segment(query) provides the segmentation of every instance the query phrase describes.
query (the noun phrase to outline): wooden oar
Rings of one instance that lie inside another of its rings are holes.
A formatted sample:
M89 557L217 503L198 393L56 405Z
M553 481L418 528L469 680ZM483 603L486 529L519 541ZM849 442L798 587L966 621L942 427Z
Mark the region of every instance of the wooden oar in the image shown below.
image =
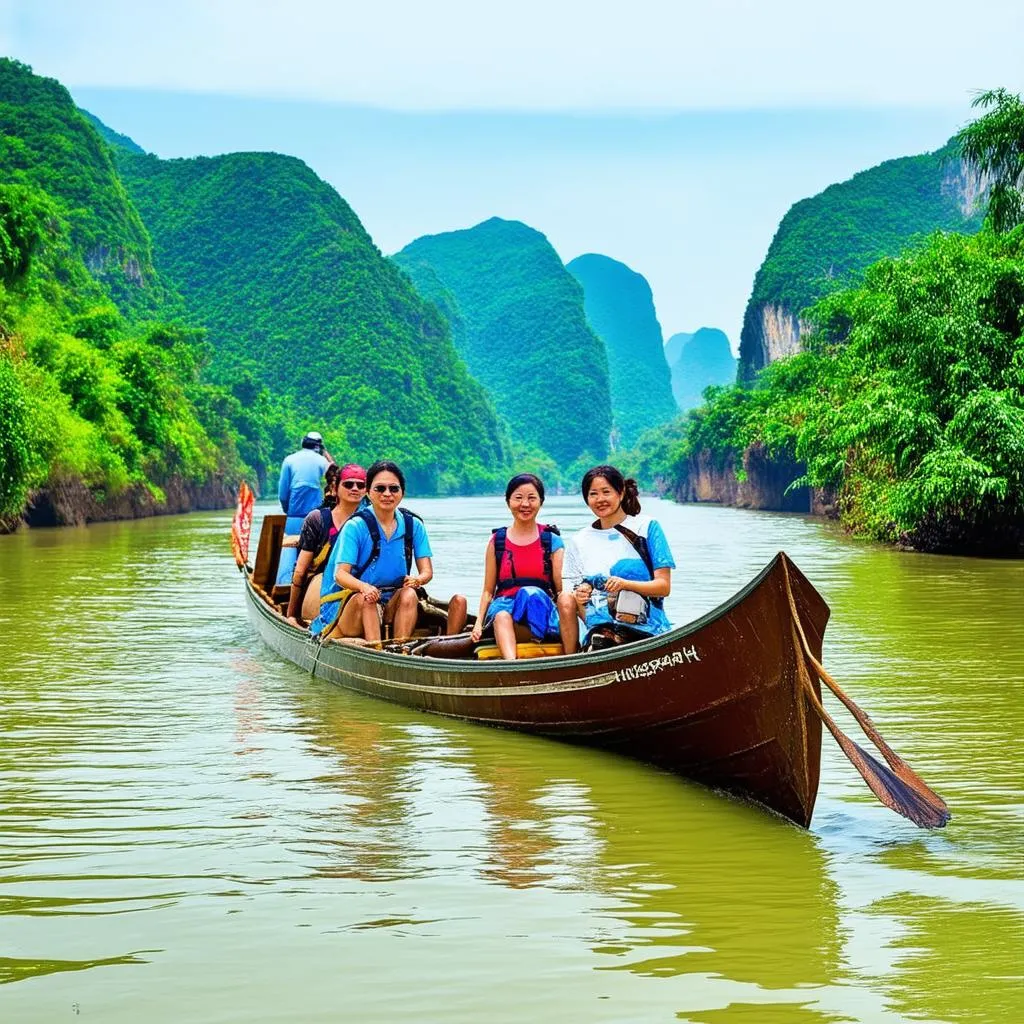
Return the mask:
M795 602L787 567L783 565L785 584L791 614L794 646L799 657L798 674L809 702L848 758L880 801L923 828L943 827L951 818L948 806L903 759L896 754L880 734L868 715L841 689L811 652ZM843 732L825 709L816 693L807 668L809 663L815 673L847 708L886 761L889 767L880 763Z

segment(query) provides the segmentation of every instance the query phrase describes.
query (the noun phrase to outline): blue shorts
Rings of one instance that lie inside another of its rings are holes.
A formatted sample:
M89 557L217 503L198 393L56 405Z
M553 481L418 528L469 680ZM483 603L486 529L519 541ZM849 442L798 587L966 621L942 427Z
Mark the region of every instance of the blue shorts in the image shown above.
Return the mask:
M536 640L560 637L557 607L548 593L541 588L532 586L520 587L515 595L496 597L489 605L485 616L484 627L489 626L498 612L506 612L511 615L513 621L527 625Z

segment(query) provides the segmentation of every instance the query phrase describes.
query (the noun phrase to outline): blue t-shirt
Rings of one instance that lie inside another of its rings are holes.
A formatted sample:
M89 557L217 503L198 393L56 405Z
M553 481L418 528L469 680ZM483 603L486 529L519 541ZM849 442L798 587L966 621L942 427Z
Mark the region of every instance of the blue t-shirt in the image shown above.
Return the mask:
M336 579L336 572L338 564L347 564L355 569L369 558L372 550L372 542L367 524L361 517L353 517L345 523L331 553L325 571L321 591L324 596L341 591ZM380 552L378 558L365 569L358 578L382 589L391 585L400 584L407 573L405 558L405 518L396 508L397 529L389 539L381 527L380 534ZM418 518L413 517L413 560L432 556L427 533L423 524ZM315 637L334 621L338 614L338 601L322 602L319 614L310 625L310 631Z
M321 455L313 449L305 448L291 454L283 460L279 482L279 499L285 514L291 517L303 517L323 504L322 481L329 463L325 456Z
M377 587L400 582L407 573L405 558L405 517L396 509L397 528L389 539L380 525L380 552L378 558L365 569L359 578ZM355 569L371 556L372 542L367 524L361 517L353 517L344 525L332 556L331 579L338 564L349 564ZM413 560L432 556L426 529L420 520L413 516Z

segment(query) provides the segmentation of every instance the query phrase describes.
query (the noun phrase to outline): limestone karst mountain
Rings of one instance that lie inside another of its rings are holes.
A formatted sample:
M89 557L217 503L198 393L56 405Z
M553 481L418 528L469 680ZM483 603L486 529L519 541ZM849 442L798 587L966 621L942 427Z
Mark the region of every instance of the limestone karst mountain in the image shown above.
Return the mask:
M583 288L585 310L588 322L604 343L607 351L613 421L613 436L616 446L630 447L643 431L670 420L677 411L671 388L670 375L663 348L661 327L657 319L651 289L645 278L621 262L600 254L585 254L569 262L566 267Z
M783 218L754 281L744 318L740 342L740 377L748 381L769 362L799 350L800 312L822 296L854 282L866 267L883 256L896 256L913 238L938 230L971 231L980 226L982 189L976 177L967 173L951 143L936 152L887 161L794 204Z
M582 290L542 233L520 222L493 218L472 228L418 238L393 257L427 295L436 293L438 282L453 296L465 325L460 350L474 376L485 386L509 426L514 442L544 453L564 468L579 458L600 459L607 453L612 423L608 365L604 345L586 322Z
M209 330L215 379L229 381L245 373L287 399L306 422L321 423L338 456L366 461L386 456L402 463L415 490L471 490L494 487L508 466L508 445L492 404L454 349L446 321L414 289L405 275L379 252L352 209L338 193L298 159L271 153L236 153L218 157L165 160L120 150L117 159L130 193L150 229L158 262Z
M737 360L732 353L727 336L717 328L702 327L694 333L673 335L666 344L666 356L670 349L678 354L671 364L673 394L680 410L686 411L703 404L702 393L706 387L731 384L735 381Z

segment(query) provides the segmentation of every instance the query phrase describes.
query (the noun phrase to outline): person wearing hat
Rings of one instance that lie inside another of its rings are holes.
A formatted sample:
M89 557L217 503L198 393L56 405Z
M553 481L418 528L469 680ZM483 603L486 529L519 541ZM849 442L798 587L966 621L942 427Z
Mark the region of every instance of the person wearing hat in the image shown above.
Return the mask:
M306 516L299 535L297 560L292 574L290 596L286 616L293 625L304 625L299 619L300 608L304 620L315 618L318 612L323 570L343 526L348 519L366 503L366 470L358 464L348 464L340 468L334 463L327 468L323 505Z
M305 517L322 504L322 484L327 468L334 461L325 450L322 436L319 432L310 431L303 437L300 449L283 459L279 482L278 495L283 510L287 518L285 528L286 537L294 537L299 534ZM289 586L297 560L297 549L293 543L282 548L275 582L279 586Z

